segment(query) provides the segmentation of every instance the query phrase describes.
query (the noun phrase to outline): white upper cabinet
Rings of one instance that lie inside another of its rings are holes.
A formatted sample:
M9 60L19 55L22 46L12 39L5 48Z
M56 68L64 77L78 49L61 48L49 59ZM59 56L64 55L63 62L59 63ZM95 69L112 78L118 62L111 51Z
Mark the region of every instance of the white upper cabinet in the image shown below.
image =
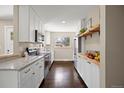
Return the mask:
M29 33L29 7L25 6L19 6L19 42L29 42L29 35L28 37Z
M36 13L30 6L20 5L19 8L19 42L35 42L35 30L38 30L40 33L40 27L41 23L40 25L40 19L38 15Z
M50 37L50 32L46 31L45 34L46 45L50 45L51 42L50 41L51 35Z
M29 42L34 42L35 40L35 13L31 7L29 13L30 11L30 14L29 27L30 28L29 33L29 40L30 38Z
M39 31L40 29L40 20L38 16L36 14L35 17L35 29Z
M43 25L41 21L39 21L40 25L39 23L39 33L43 34L44 36Z

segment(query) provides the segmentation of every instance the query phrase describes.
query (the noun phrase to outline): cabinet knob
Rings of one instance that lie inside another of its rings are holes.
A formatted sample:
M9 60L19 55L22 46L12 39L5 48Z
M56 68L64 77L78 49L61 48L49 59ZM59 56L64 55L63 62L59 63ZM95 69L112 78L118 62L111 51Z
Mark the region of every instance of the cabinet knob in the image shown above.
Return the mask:
M35 75L35 72L31 73L34 75Z
M39 66L39 68L42 68L42 66Z
M87 63L91 64L91 63L87 61Z
M38 65L40 63L35 64Z
M29 68L27 71L24 72L27 73L31 70Z

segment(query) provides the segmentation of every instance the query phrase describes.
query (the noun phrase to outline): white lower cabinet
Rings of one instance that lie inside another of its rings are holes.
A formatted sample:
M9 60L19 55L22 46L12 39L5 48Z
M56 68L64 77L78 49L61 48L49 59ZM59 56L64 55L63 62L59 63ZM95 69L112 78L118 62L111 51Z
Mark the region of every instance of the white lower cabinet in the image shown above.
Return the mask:
M30 88L32 84L31 85L32 81L32 67L30 66L28 67L27 67L24 69L18 72L19 74L19 87L24 88Z
M79 74L84 81L87 86L87 87L92 88L96 88L100 87L100 80L99 76L100 78L99 73L99 68L96 64L88 62L88 61L80 57L78 57L77 68L77 70Z
M92 76L91 69L91 64L90 63L86 61L85 64L85 76L86 74L85 78L85 82L88 87L91 87Z
M80 57L78 57L77 62L77 70L80 76L81 76L81 61Z
M91 87L92 85L95 89L96 88L100 87L100 78L99 67L96 65L92 63L91 62L92 68L91 67L92 79L93 77L92 81L91 85L92 83Z
M18 72L20 73L20 83L19 83L21 88L35 88L39 87L44 77L44 59L39 59L41 60L37 60L36 62L22 70L23 71Z
M33 70L34 69L33 73L34 77L33 75L34 78L33 80L34 82L34 87L39 87L40 84L44 77L44 63L43 65L44 61L43 63L40 59L39 61L32 65L34 65L33 68L34 66Z
M31 64L22 69L18 71L14 70L1 70L0 73L0 88L38 88L43 80L44 78L44 58L40 58L42 59L39 59Z
M86 68L85 64L86 66L85 61L86 60L80 59L81 72L81 75L79 76L84 77L81 79L85 80L86 78Z

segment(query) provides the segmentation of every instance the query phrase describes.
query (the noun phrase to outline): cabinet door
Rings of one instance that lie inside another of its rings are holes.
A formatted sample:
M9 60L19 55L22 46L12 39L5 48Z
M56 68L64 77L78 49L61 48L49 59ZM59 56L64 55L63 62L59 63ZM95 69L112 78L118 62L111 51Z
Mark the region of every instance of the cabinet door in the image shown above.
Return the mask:
M77 63L77 70L80 76L80 71L81 67L80 62L80 56L78 56Z
M19 42L29 42L29 7L24 5L20 5L22 6L19 6Z
M30 42L35 42L35 13L31 7L30 10L30 29L29 34Z
M42 35L44 33L42 32L43 30L43 25L41 21L39 21L39 31Z
M21 88L33 88L32 77L30 74L27 79L26 77L23 81L21 81L20 89Z
M85 75L86 73L85 78L85 82L86 84L90 89L91 85L92 78L91 73L91 63L87 61L84 63L86 63L85 66L86 67L85 70Z
M36 61L33 65L33 73L32 71L33 79L32 77L33 84L34 86L33 85L34 88L38 87L39 79L40 74L39 73L39 66L40 62L39 61L41 60Z
M84 81L85 79L85 65L86 63L84 59L81 59L81 76Z
M20 74L20 81L19 79L20 84L19 82L21 88L32 88L33 87L32 78L32 67L30 66L28 67L27 67L19 72Z
M44 77L44 61L45 60L41 59L37 61L33 64L33 73L32 71L33 77L32 79L33 83L33 87L35 88L39 87L39 86L41 83Z
M84 81L87 86L87 87L92 88L96 88L100 87L100 82L99 67L95 64L91 63L84 59L78 56L77 66L77 70L79 74Z
M79 71L81 78L82 76L83 65L83 61L82 58L79 58L79 66L80 64Z
M99 88L100 86L100 81L99 68L97 65L93 64L90 65L92 65L91 70L92 76L92 80L91 85L92 83L91 87L94 88Z
M42 59L39 66L39 86L40 84L44 78L44 59Z
M50 39L51 41L50 37L51 38L50 36L50 32L46 31L45 33L46 39L46 44L49 45L50 45Z
M38 15L36 13L35 16L35 29L38 30L39 33L41 33L40 28L40 19Z

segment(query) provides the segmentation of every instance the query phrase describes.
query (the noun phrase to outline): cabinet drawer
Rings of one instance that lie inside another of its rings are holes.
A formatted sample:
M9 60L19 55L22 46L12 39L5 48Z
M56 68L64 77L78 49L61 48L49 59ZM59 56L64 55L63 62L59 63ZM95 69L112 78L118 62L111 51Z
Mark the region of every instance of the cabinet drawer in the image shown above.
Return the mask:
M32 73L32 67L30 66L28 67L27 67L24 69L20 71L20 80L22 80L29 77Z
M38 60L34 63L36 66L42 64L44 64L44 59L40 59Z

